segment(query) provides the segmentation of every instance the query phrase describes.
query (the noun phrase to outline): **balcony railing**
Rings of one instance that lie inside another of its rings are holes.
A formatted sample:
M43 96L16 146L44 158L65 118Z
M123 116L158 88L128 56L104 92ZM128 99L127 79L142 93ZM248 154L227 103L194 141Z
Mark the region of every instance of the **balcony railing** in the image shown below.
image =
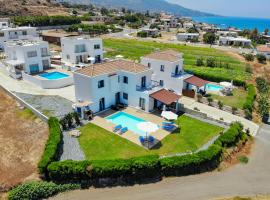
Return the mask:
M178 78L188 74L192 74L194 73L190 72L180 71L182 72L175 73L171 73L171 77L176 78Z
M141 91L141 92L145 91L149 91L157 87L161 87L160 86L159 82L153 81L150 82L152 83L144 86L138 85L137 84L136 89L137 91Z

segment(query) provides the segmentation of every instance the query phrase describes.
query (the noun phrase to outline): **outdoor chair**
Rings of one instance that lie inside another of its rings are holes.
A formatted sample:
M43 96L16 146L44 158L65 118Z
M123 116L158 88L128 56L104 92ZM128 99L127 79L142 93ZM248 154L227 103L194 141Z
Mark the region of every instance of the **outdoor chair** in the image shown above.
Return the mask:
M145 138L142 136L140 136L139 139L142 144L146 143L145 142Z
M122 129L122 125L117 125L116 127L115 125L113 132L116 132Z
M148 138L148 142L151 143L152 143L156 140L155 139L153 136L149 136Z
M122 134L128 131L128 129L129 128L125 127L121 129L119 134Z

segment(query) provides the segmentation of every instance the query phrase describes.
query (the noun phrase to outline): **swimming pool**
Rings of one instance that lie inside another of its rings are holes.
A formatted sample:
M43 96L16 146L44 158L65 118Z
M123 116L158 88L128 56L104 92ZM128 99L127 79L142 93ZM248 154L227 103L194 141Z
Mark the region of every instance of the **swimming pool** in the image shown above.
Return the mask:
M206 84L206 91L219 91L224 88L223 86L212 84Z
M47 79L52 80L60 79L64 78L69 77L69 75L59 72L51 72L47 73L44 73L40 75L38 76L40 76Z
M119 112L117 113L112 115L108 117L106 117L106 119L116 125L122 125L122 127L126 127L133 132L141 136L145 136L146 134L146 133L142 131L137 128L137 125L142 122L144 122L146 121L142 119L126 113L124 112Z

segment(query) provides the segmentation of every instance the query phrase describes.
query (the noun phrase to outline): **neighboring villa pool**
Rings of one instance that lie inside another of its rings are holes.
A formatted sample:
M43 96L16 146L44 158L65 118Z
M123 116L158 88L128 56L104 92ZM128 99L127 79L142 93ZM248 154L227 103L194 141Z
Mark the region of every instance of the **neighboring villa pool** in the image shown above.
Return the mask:
M128 129L129 130L141 136L145 136L146 134L146 133L142 131L137 128L137 124L141 123L139 122L144 122L146 121L142 119L126 113L124 112L119 112L117 113L112 115L108 117L106 117L107 120L115 124L116 125L122 125L122 127L127 127Z
M218 85L212 84L208 83L210 84L206 84L206 91L219 91L223 89L225 87Z
M38 75L49 80L55 80L65 78L70 76L64 73L58 72L50 72L48 73L44 73L40 75Z

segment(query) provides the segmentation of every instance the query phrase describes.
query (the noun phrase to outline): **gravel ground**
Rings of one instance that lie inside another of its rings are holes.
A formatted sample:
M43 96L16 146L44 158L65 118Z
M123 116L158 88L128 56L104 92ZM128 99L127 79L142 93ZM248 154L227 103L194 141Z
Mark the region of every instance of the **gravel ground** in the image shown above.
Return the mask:
M37 95L36 95L21 93L14 93L40 111L48 117L53 116L60 118L64 116L66 114L73 111L72 106L72 102L62 97L58 96Z
M81 149L77 138L73 137L72 137L67 133L69 132L63 132L63 152L60 158L60 160L85 160L85 156L83 151Z

